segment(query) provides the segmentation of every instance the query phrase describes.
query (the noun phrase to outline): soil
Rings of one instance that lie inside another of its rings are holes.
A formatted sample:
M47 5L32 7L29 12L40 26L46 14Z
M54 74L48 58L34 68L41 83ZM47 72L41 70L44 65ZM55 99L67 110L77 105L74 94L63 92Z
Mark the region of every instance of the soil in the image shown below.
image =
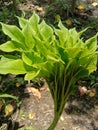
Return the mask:
M37 130L47 130L53 119L53 102L48 86L46 82L43 82L45 83L41 86L35 85L33 82L31 86L30 85L29 87L27 83L22 84L18 89L15 82L8 90L7 93L12 94L19 97L20 101L21 101L21 105L18 106L20 107L17 107L14 100L10 100L6 102L9 103L13 105L15 111L9 116L8 117L4 116L4 112L0 117L1 121L0 122L3 128L3 129L0 130L19 130L20 128L24 128L21 130L23 130L29 126L31 126ZM95 95L93 96L87 95L89 94L80 95L80 92L77 88L77 91L75 95L70 96L70 97L65 105L65 106L64 110L56 127L55 130L98 130L98 86L92 89L95 89ZM6 82L2 84L3 89L5 87L6 87L9 82L6 79ZM39 93L31 91L27 88L33 88L37 90L38 90ZM5 78L8 79L13 82L14 79L8 76L8 77ZM40 98L39 95L38 95L40 92ZM2 111L4 111L3 108ZM26 130L30 130L28 129L26 129Z
M19 128L23 128L23 130L28 126L32 126L33 127L37 130L47 130L53 119L53 101L50 92L46 83L42 86L40 90L37 88L38 89L40 94L40 99L38 96L34 96L34 94L30 91L29 93L26 83L20 86L21 87L16 88L15 84L13 85L9 92L10 93L14 95L18 96L21 101L21 104L19 108L16 107L15 102L14 103L15 107L14 105L15 110L12 115L8 117L8 118L4 116L4 118L2 117L2 113L0 113L0 125L4 127L2 128L0 129L2 130L12 130L12 127L15 126L14 129L14 130L18 130ZM79 91L77 91L76 95L70 97L65 106L65 108L57 125L55 129L56 130L98 130L98 88L96 85L96 93L94 96L90 97L90 96L85 94L82 96L81 97ZM29 15L34 9L35 8L42 7L44 10L48 5L48 4L47 0L46 0L43 5L42 2L34 0L32 1L24 2L18 5L20 10L24 10L28 15L27 17L29 17ZM98 8L93 7L92 12L92 16L89 18L96 18L98 15ZM43 11L39 12L39 13L43 18L45 16L45 12ZM83 17L83 21L85 21L85 19L84 15L89 14L90 17L90 14L86 12L86 14L84 14L81 16L81 20ZM88 5L92 5L90 4L94 2L92 2L89 0L85 1L88 2ZM93 35L98 29L98 28L94 28ZM3 87L6 87L7 82L6 81ZM13 105L13 100L12 100L8 102L11 102ZM52 18L50 14L48 18ZM83 24L81 28L85 26ZM77 28L81 25L79 24ZM14 80L12 79L11 79L12 81ZM84 0L82 1L85 2Z
M77 92L77 96L71 96L68 102L66 103L65 108L56 128L54 129L57 130L98 130L98 93L96 93L96 96L92 97L85 95L82 98ZM51 123L53 119L53 101L50 94L49 90L46 86L45 90L41 91L41 97L39 100L38 98L33 96L31 92L30 96L22 100L21 110L22 110L24 114L24 118L22 120L22 117L18 114L16 121L19 122L20 126L32 126L38 130L47 130L47 129ZM32 119L29 119L29 114L33 114L33 115Z

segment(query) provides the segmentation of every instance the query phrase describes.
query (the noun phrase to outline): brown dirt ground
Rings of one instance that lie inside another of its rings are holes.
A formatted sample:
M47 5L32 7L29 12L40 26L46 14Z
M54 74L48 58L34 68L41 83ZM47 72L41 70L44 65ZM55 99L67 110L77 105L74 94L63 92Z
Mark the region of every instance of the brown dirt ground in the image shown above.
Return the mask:
M98 92L95 97L90 97L83 95L85 96L81 97L77 94L79 96L72 96L68 102L67 102L65 106L65 110L63 112L56 128L54 129L57 130L98 130ZM50 94L49 90L46 86L46 89L42 91L41 92L41 98L39 99L36 97L32 95L32 92L29 97L23 98L21 107L20 111L21 109L23 111L23 115L17 114L17 111L16 113L16 117L17 115L16 121L18 121L21 127L21 125L25 126L32 126L36 128L38 130L46 130L52 121L53 117L53 101ZM29 118L29 114L33 114L32 117L32 119ZM14 116L15 118L15 115Z
M53 101L50 92L46 83L41 88L43 89L40 89L41 98L38 98L38 96L34 95L35 94L29 91L28 92L28 87L25 85L21 86L18 88L15 86L12 87L9 92L10 93L17 96L21 99L21 106L17 109L16 110L3 125L3 127L6 123L9 127L6 127L0 130L19 130L19 128L23 128L23 130L28 126L32 126L33 127L37 130L47 130L53 119ZM80 96L79 91L77 91L76 95L70 97L65 106L64 110L58 123L55 129L56 130L98 130L98 85L96 88L96 92L95 96L91 97L87 95ZM12 127L17 123L18 123L18 127L15 127L15 129L12 129ZM11 119L12 123L10 126L9 123ZM11 104L13 104L13 101L10 101Z

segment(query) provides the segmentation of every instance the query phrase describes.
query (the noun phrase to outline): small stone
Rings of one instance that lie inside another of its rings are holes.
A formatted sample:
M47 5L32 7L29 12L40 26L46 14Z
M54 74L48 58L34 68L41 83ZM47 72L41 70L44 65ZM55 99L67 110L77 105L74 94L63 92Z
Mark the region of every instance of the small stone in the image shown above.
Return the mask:
M61 121L64 121L64 117L62 115L60 118Z

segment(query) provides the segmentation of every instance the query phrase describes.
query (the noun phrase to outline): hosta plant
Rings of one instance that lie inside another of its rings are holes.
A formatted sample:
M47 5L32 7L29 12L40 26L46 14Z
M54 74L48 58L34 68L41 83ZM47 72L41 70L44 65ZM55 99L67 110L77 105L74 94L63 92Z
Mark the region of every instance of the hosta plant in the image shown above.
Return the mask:
M57 28L49 26L43 19L41 22L39 17L35 12L28 20L24 18L18 17L20 28L13 25L9 25L2 23L1 22L3 32L10 38L10 40L0 45L0 50L6 52L5 55L1 55L0 66L0 73L3 74L9 74L7 73L16 74L24 74L24 79L29 81L35 78L40 77L38 78L43 77L47 80L49 87L54 103L54 118L52 123L48 129L46 130L53 130L55 127L62 113L65 104L68 98L73 92L75 88L76 83L79 79L88 75L95 70L96 70L97 54L96 50L97 48L97 41L96 36L93 37L89 39L84 42L82 38L80 38L82 33L85 31L77 32L74 28L69 30L65 27L64 26L61 21L59 23ZM14 50L16 55L13 54Z

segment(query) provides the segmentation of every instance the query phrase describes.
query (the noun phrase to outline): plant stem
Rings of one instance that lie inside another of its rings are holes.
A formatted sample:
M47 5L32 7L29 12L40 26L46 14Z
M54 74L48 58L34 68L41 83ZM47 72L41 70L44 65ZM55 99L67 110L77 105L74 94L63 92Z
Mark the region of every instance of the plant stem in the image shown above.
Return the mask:
M58 122L60 117L59 113L60 112L56 113L55 114L53 121L50 126L47 130L54 130L54 129L56 126Z

